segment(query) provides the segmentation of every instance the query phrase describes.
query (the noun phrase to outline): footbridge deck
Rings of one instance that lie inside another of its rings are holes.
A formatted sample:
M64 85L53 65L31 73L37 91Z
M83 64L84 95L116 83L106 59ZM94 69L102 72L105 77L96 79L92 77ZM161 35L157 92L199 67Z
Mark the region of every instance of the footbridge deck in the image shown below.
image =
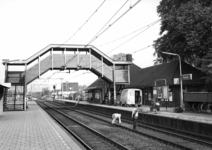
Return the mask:
M11 83L14 86L23 86L23 95L27 94L27 90L26 86L33 81L40 78L40 76L50 70L89 70L106 81L114 85L114 94L115 92L115 84L130 84L130 66L132 63L132 56L127 54L126 61L116 61L112 59L92 45L81 45L59 44L51 44L25 60L15 60L17 61L4 60L3 64L5 65L5 82ZM9 71L9 66L25 66L25 71Z

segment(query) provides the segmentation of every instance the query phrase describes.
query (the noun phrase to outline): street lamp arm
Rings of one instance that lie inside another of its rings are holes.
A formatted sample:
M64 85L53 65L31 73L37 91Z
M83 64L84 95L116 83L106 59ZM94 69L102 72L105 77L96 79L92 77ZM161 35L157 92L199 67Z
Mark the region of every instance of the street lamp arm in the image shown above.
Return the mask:
M181 63L181 59L180 55L174 53L164 52L160 52L164 54L178 56L179 60L179 64L180 74L180 96L181 98L180 103L181 107L184 107L183 100L183 89L182 76L182 70Z
M175 53L165 52L162 51L161 53L169 55L174 55L180 57L179 55Z

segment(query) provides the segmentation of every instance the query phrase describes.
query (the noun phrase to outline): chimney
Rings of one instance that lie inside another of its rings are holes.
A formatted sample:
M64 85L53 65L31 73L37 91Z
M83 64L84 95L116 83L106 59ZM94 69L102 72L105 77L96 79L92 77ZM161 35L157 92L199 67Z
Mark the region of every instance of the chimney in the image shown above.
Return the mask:
M126 54L126 61L128 61L132 62L132 55L130 54Z

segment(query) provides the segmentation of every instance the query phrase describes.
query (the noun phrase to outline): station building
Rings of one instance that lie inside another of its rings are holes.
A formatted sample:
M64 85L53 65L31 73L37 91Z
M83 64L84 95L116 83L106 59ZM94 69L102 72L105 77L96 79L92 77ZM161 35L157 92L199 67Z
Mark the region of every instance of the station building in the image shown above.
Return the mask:
M150 102L153 98L153 88L156 86L161 86L166 84L169 88L169 99L165 99L167 107L176 107L180 106L180 72L179 61L173 61L173 62L161 64L145 68L141 68L134 64L130 65L130 84L120 84L116 85L117 101L112 103L113 104L119 102L121 90L129 88L136 88L142 90L142 95L141 99L143 105L150 105ZM182 85L183 83L183 92L199 92L204 90L205 82L203 78L204 74L196 68L184 62L181 63L182 69L182 75L188 74L192 76L192 78L187 80L183 80ZM88 87L87 89L89 97L92 103L103 103L105 98L109 91L113 92L113 86L101 78L99 78ZM111 94L111 101L113 98L113 94Z

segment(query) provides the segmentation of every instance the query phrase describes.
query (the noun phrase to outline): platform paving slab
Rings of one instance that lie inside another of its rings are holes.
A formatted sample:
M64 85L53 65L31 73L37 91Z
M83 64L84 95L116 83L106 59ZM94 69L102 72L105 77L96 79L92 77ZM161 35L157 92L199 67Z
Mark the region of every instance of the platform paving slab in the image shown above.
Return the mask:
M74 138L67 134L68 133L64 130L43 110L34 102L29 102L29 107L27 111L12 111L4 112L2 116L0 116L0 150L82 150L84 147L79 146L77 142Z

